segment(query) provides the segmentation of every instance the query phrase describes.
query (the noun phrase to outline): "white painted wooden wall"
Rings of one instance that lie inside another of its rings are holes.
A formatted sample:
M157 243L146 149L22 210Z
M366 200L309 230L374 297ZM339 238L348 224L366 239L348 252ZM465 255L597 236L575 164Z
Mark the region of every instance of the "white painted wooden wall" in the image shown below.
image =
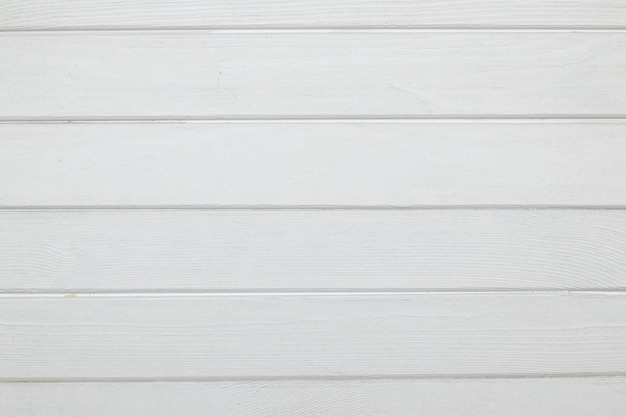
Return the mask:
M626 415L626 3L622 0L180 0L0 0L0 417L372 416L377 417L622 417Z

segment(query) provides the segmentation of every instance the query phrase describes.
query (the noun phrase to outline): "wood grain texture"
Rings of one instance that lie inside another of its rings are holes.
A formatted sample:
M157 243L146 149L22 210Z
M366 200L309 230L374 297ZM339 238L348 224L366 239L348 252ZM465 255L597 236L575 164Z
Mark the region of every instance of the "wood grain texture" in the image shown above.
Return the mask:
M300 32L232 33L197 31L169 31L131 32L107 32L5 33L0 35L0 81L7 92L0 104L0 119L154 118L207 117L267 117L434 116L625 115L626 111L624 75L626 64L626 32L499 32L363 32L343 31L315 33Z
M0 291L127 291L246 290L441 289L470 290L503 289L593 289L626 288L626 212L595 210L439 210L394 211L362 210L335 211L279 210L197 210L131 210L127 211L52 211L0 212Z
M0 307L0 365L4 381L68 378L202 378L402 375L406 376L536 374L626 373L626 296L622 293L586 294L548 293L496 294L336 294L332 295L274 294L133 297L107 296L3 297Z
M0 206L116 206L141 205L260 206L318 206L533 205L626 205L626 123L296 123L22 124L0 124Z
M385 1L363 0L317 0L311 1L295 0L185 0L173 2L164 0L56 0L32 0L28 2L16 0L4 0L0 20L0 29L127 28L149 29L163 27L179 28L200 27L224 28L257 27L422 27L452 27L456 26L489 27L508 26L521 27L552 26L612 27L626 25L626 8L623 2L618 0L546 0L531 2L520 0L468 0L461 2L450 0L429 0L415 1L407 0Z
M0 413L15 417L135 417L148 415L154 417L183 417L203 415L218 415L222 417L326 417L330 416L361 417L435 416L440 417L553 417L558 416L581 417L599 416L606 417L622 417L626 404L626 379L617 377L613 378L529 379L513 380L502 379L438 380L360 380L322 381L308 380L241 382L115 383L12 384L0 383Z

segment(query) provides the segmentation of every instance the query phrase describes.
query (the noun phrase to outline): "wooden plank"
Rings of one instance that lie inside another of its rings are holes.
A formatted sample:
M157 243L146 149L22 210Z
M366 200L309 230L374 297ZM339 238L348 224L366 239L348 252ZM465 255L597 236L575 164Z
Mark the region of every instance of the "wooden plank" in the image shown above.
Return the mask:
M239 33L196 31L5 33L0 36L0 79L8 92L0 102L0 119L153 118L222 117L336 117L369 116L397 117L442 116L626 115L624 72L626 62L626 32L501 32L374 32L334 31L317 33L299 32Z
M280 210L208 210L146 210L108 211L0 211L0 291L248 290L375 289L451 289L472 290L495 289L626 289L626 211L609 210L432 210L400 211L358 210L338 211Z
M14 384L0 383L0 413L16 417L117 417L121 416L184 417L209 414L224 417L292 416L311 417L343 416L348 417L389 417L423 415L442 417L552 417L556 416L585 417L593 416L622 417L626 404L626 378L557 378L552 379L386 380L360 380L318 381L314 380L213 382L182 382L112 383Z
M261 206L295 205L314 206L543 205L626 205L626 123L320 123L301 123L260 123L56 124L0 124L0 206L116 206L139 205Z
M381 376L553 375L626 373L626 293L599 293L383 294L292 294L251 294L119 296L4 296L0 305L0 367L4 381L75 378L187 378Z
M368 0L271 0L251 2L247 0L183 0L174 2L162 0L56 0L33 0L26 2L18 0L4 0L2 13L0 17L0 29L133 28L147 29L164 27L177 28L204 27L216 28L269 27L444 27L499 27L503 26L526 27L548 26L557 27L613 27L626 25L626 8L621 0L604 0L600 2L591 0L544 0L540 2L530 2L522 0L467 0L462 2L451 0L398 0L391 2Z

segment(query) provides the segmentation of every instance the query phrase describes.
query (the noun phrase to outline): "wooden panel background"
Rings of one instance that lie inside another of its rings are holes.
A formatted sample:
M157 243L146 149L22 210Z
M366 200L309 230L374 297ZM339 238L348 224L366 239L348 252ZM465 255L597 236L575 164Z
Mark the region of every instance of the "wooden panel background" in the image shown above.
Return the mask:
M492 210L202 210L116 210L0 211L0 227L5 233L0 242L0 286L5 292L174 291L223 291L392 290L492 290L573 289L618 290L626 287L626 213L620 210Z
M13 33L0 33L0 51L11 64L3 68L4 84L12 91L0 104L0 119L110 119L339 117L512 116L622 115L626 112L624 75L626 64L626 32L572 32L505 32L499 33L475 31L404 31L388 33L376 31L267 32L148 31Z
M3 0L3 12L0 16L0 28L18 30L135 28L140 29L169 28L245 28L376 27L527 27L610 28L626 26L626 7L621 0L544 0L531 2L523 0L423 0L419 1L405 0L383 1L369 0L182 0L173 2L164 0L33 0L26 2L18 0Z
M621 374L626 372L626 294L556 293L423 294L254 294L190 295L158 294L127 297L116 295L67 295L7 297L1 300L0 363L4 381L42 379L110 378L114 379L308 377L393 376L431 377L448 376Z
M0 124L0 206L10 207L37 206L244 206L462 206L466 205L609 206L626 206L626 125L622 121L505 123L397 122L305 123L210 123Z
M343 416L618 417L626 411L626 69L626 3L616 0L511 0L425 1L150 0L5 0L0 3L0 415L37 417L178 416Z
M294 416L313 417L343 416L348 417L392 417L416 415L416 411L429 416L499 417L555 416L584 417L600 415L604 417L622 417L626 399L623 391L625 378L612 378L477 379L418 380L414 379L352 380L279 380L257 381L169 382L114 383L108 382L74 383L0 384L0 412L15 417L83 417L88 414L102 417L118 417L122 415L149 415L155 417L185 417L204 414L208 410L223 417L290 417Z

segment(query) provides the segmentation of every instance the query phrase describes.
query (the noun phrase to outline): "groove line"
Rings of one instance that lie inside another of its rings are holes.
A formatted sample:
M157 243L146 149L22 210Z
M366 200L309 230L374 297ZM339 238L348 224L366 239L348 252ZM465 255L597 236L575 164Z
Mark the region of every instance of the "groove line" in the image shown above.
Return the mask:
M112 378L101 377L85 378L34 378L30 379L14 378L0 378L0 383L144 383L167 382L181 383L186 382L228 382L283 381L331 381L354 380L427 380L484 380L559 379L608 378L626 378L626 372L600 372L598 373L569 373L515 374L397 374L370 374L366 375L358 374L332 375L296 375L274 376L244 376L230 377L226 376L204 377L186 377Z
M29 205L19 206L10 205L4 206L0 205L0 212L71 212L94 211L409 211L442 210L515 210L522 211L533 210L576 210L617 211L626 210L626 205L517 205L497 204L475 205L406 205L402 206L386 205L299 205L83 205L60 205L50 206L46 205L36 206Z
M308 123L312 122L341 123L359 122L382 123L410 122L417 123L558 123L613 122L622 123L626 122L626 114L529 114L525 115L453 114L443 115L331 115L244 115L186 116L188 117L172 116L112 117L66 117L62 118L26 117L0 117L0 124L42 123L46 124L57 123L189 123L221 123L225 122L242 123L258 123L262 122L271 123L281 122L290 123Z
M0 291L0 298L194 298L205 297L209 298L226 297L248 297L255 298L259 296L273 297L323 297L376 296L410 296L455 295L467 296L480 295L499 295L566 296L626 296L626 288L618 288L559 289L532 288L514 289L497 288L471 289L419 289L403 288L341 289L323 288L301 289L208 289L186 290L163 289L149 290L80 289L38 290L33 291L5 289Z
M117 26L87 26L71 25L55 27L47 26L35 27L9 27L0 29L0 33L63 33L104 32L172 32L247 33L389 33L425 32L423 33L431 33L502 32L506 33L527 32L550 32L554 33L571 32L586 32L590 33L607 32L626 32L626 26L620 25L465 25L359 25L355 26L337 25L291 25L251 24L242 26L230 25L200 25L178 26L135 26L131 25Z

